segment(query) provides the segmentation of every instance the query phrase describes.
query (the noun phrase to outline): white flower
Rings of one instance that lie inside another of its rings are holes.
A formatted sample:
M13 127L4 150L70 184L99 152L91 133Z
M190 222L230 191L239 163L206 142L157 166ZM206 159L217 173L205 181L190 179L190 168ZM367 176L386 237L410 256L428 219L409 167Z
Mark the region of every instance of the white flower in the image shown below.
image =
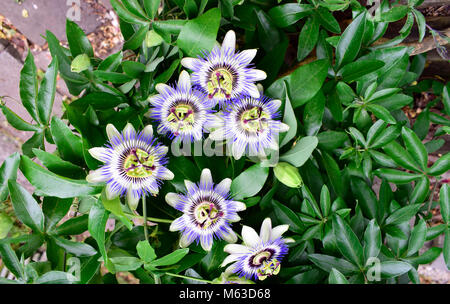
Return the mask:
M139 134L129 122L120 134L112 124L107 125L106 130L109 141L105 147L98 147L90 149L89 152L92 156L105 164L97 170L92 171L86 178L88 182L106 182L106 196L110 200L120 195L126 195L126 199L128 204L133 210L136 209L138 202L141 197L150 193L157 194L162 180L171 180L174 176L172 172L165 167L167 160L166 156L168 148L157 143L152 134L153 130L151 124L146 127Z
M207 93L209 98L222 106L228 101L241 95L248 95L258 99L260 94L254 82L265 79L267 76L264 71L252 68L250 63L256 55L257 49L250 49L235 53L236 37L235 32L231 30L225 35L222 46L215 46L210 53L200 58L183 58L181 64L185 67L193 71L192 78L193 83L198 86Z
M272 228L271 219L267 218L263 221L259 236L254 229L248 226L243 226L242 231L243 244L229 244L225 246L224 251L231 254L226 257L221 266L223 267L233 262L225 271L227 273L235 273L248 279L255 279L264 280L266 277L278 274L280 270L282 258L287 254L288 250L286 243L294 241L290 238L282 239L282 234L288 230L289 225L282 225Z

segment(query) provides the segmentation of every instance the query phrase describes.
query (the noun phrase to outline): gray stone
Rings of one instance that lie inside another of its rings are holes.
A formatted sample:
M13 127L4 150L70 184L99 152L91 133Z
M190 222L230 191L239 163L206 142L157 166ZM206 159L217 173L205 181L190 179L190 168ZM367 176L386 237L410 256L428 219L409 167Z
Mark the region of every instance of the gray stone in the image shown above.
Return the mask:
M99 16L92 7L86 0L27 0L20 4L13 0L2 0L2 14L11 21L14 26L20 30L23 35L33 42L39 45L44 45L45 39L40 35L45 35L46 30L50 30L61 40L66 41L65 29L66 17L78 23L84 31L88 33L92 32L101 24ZM24 17L23 12L26 12L27 17Z

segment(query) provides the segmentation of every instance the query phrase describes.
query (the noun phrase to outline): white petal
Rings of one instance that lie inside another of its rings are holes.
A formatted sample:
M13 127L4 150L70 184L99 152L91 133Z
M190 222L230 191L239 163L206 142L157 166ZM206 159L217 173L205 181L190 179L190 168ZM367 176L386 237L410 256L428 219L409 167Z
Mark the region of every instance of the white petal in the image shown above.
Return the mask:
M260 97L260 93L256 85L253 84L249 86L247 93L252 97L258 99Z
M203 241L199 242L201 243L201 247L206 251L210 251L212 247L213 243L212 239L209 243Z
M246 210L246 205L244 203L237 201L233 201L233 205L234 205L236 211L241 211Z
M221 267L223 267L230 263L237 261L239 259L239 255L233 254L232 255L228 255L223 261L221 265Z
M192 242L194 240L189 240L187 236L187 234L183 234L180 239L180 247L184 248L189 246Z
M237 240L237 236L235 232L230 229L228 233L224 233L222 237L223 237L223 239L229 243L235 243Z
M168 180L172 180L174 177L174 173L167 169L166 168L161 176L161 179Z
M96 170L92 171L86 176L86 180L90 183L95 183L104 182L108 180L108 179L106 176L101 173L101 169Z
M244 254L248 252L250 250L246 246L238 244L228 244L224 247L224 251L231 254Z
M184 71L182 71L179 76L178 83L177 85L180 87L186 88L190 88L191 86L190 76L189 76L188 72Z
M204 168L201 173L200 182L204 185L212 185L213 183L213 181L210 169Z
M167 91L169 92L171 91L171 87L167 85L162 83L158 83L155 87L156 90L161 94L162 94Z
M192 182L188 180L185 180L184 182L185 186L188 191L188 192L195 191L196 187L195 183Z
M166 202L171 206L175 208L176 205L179 199L179 195L171 192L172 193L167 193L167 195L165 197Z
M264 242L268 242L270 240L272 227L271 219L269 218L265 218L261 226L260 233L261 240Z
M126 201L131 210L136 210L139 202L139 197L135 195L133 191L130 189L127 190Z
M153 126L151 125L147 125L143 130L143 132L142 130L144 136L147 137L152 136L153 134Z
M234 31L232 30L231 30L227 32L222 43L222 50L226 48L228 49L232 49L234 54L236 42L236 36Z
M168 153L169 148L166 146L160 146L159 150L161 154L162 154L164 155Z
M244 241L245 244L249 247L253 248L258 246L261 242L261 240L259 236L253 228L244 225L242 229L242 237Z
M289 228L289 225L285 224L286 225L280 225L273 228L271 234L271 239L274 240L282 236L282 234L286 232Z
M106 196L108 200L111 200L115 198L119 195L119 192L112 189L112 184L107 184L105 191Z
M296 241L292 238L284 238L284 242L287 243L293 243Z
M274 108L274 110L278 110L280 107L282 103L281 100L277 99L275 99L270 102L273 104Z
M247 49L249 50L245 50L239 53L239 58L241 63L242 61L242 64L246 65L250 63L256 55L257 51L256 49Z
M91 156L96 159L100 161L105 162L105 155L108 153L106 148L100 147L96 147L88 150Z
M269 143L268 147L273 150L278 150L279 148L279 146L277 142L272 138ZM263 155L261 156L266 156L264 155L266 154L262 153Z
M127 124L123 130L123 134L129 138L130 138L136 134L136 130L135 129L131 123L127 123Z
M231 265L227 267L224 273L229 275L230 274L234 273L235 269L235 264L231 264Z
M288 131L290 127L288 127L290 126L284 123L280 123L279 130L280 134L281 132L285 132Z
M237 144L235 142L232 146L232 154L235 159L238 160L240 159L245 151L245 149L239 148L241 147Z
M263 80L267 78L267 76L266 72L262 71L263 70L254 69L253 71L252 69L253 75L253 76L255 79L255 81L258 81Z
M220 182L220 183L216 185L215 189L217 192L228 193L230 191L230 187L232 182L230 178L225 178L225 179Z
M171 224L169 228L169 231L173 232L181 230L184 226L185 225L183 217L178 217L180 218L175 219Z
M117 129L116 129L114 125L110 124L109 123L106 127L106 132L109 139L111 142L113 139L114 138L120 138L121 136Z
M210 139L215 141L222 140L225 138L225 134L223 129L219 129L214 131L209 135L209 137Z
M198 66L198 59L194 58L186 57L181 60L181 65L191 70L194 70L194 68L197 64Z

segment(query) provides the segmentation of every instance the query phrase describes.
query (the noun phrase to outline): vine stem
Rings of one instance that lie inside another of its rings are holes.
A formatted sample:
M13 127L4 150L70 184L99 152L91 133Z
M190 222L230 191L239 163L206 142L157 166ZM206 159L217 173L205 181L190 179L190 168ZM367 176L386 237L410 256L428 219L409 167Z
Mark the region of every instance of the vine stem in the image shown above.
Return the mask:
M213 284L213 282L209 280L201 279L193 277L190 277L182 275L166 272L165 274L170 276L182 278L186 279L193 280L200 282L209 283L209 284Z
M433 189L430 195L430 196L428 204L428 215L431 212L431 208L433 200L434 194L436 190L438 183L439 185L440 180L436 178L435 183L433 187Z
M148 234L147 219L147 213L146 198L145 193L142 197L143 210L144 226L144 235L147 242L149 242Z

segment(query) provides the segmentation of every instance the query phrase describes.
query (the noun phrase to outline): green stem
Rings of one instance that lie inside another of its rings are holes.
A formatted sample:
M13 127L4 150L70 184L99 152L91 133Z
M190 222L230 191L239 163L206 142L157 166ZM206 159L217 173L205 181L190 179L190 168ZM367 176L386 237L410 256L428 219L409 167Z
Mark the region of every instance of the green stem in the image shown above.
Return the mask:
M213 282L209 280L201 279L193 277L190 277L182 275L166 272L165 274L170 276L177 277L185 279L194 280L199 282L210 283L208 284L213 284Z
M436 178L435 183L433 187L433 189L430 195L429 201L428 204L428 214L430 214L432 205L432 203L434 195L435 192L438 184L439 184L440 180L441 179Z
M147 213L146 198L145 193L142 197L143 211L144 225L143 223L144 229L144 235L147 242L149 242L148 234L147 219Z
M149 217L147 215L147 220L154 222L161 223L166 223L170 224L174 221L169 219L164 219ZM141 216L124 212L125 214L126 215L132 218L135 218L144 219L144 216Z

